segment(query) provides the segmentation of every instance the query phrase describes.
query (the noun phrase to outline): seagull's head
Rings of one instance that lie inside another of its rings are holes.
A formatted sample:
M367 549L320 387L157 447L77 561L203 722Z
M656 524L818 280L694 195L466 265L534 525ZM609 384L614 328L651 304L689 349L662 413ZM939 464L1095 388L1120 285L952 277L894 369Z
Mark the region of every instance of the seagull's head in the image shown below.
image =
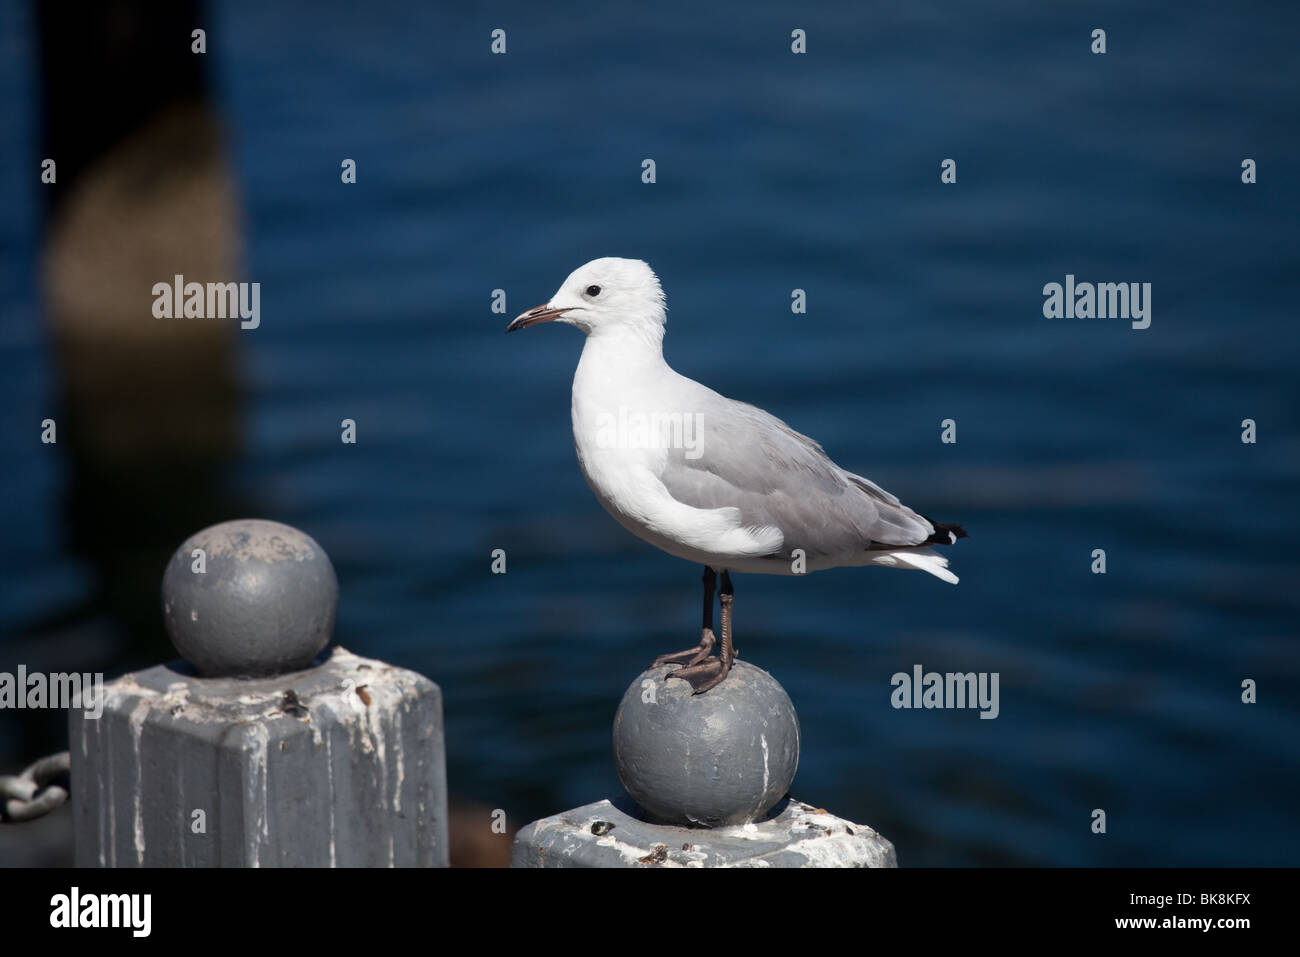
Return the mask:
M633 331L661 342L666 319L664 297L658 278L646 262L633 259L606 257L590 261L573 271L547 303L529 310L516 317L506 328L507 333L541 322L556 321L575 326L588 335L622 331Z

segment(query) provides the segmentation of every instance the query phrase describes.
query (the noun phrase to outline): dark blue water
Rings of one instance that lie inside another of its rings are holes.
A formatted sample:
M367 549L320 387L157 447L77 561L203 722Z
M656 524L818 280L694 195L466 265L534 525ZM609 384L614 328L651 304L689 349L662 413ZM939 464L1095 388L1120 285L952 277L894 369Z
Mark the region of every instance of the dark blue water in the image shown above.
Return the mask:
M328 549L343 585L337 638L350 649L424 672L444 687L452 787L522 822L621 791L610 761L610 719L623 689L656 654L692 643L698 626L699 570L633 539L598 507L572 454L568 392L582 337L558 326L502 337L507 318L548 298L571 268L602 254L646 258L661 276L670 304L666 357L681 372L772 411L925 513L964 524L972 535L951 552L961 585L877 568L737 579L737 636L745 656L783 682L800 713L805 747L793 794L885 832L906 864L1295 864L1300 862L1300 666L1297 654L1300 440L1297 236L1300 76L1295 67L1296 10L1199 2L1147 13L1125 4L906 4L812 13L795 4L521 7L465 15L401 4L216 5L212 54L245 210L248 278L262 283L262 328L240 334L247 446L232 479L262 515L304 528ZM4 384L0 626L18 655L28 623L80 599L87 575L60 547L59 462L31 448L52 385L34 273L32 77L22 15L4 12L0 363ZM919 663L929 670L1000 672L1001 716L890 708L890 675ZM1152 324L1043 318L1042 286L1070 273L1082 280L1152 283ZM508 55L489 55L492 28L508 29ZM342 158L358 160L358 184L339 184ZM358 421L358 445L338 442L343 417ZM1093 27L1108 30L1108 54L1088 52ZM789 53L792 28L808 31L808 54ZM940 161L957 159L958 184L940 184ZM1242 158L1258 161L1259 183L1240 183ZM494 548L508 551L508 575L489 573ZM789 311L793 288L807 289L808 315ZM1258 421L1258 444L1240 442L1242 418ZM507 290L508 316L489 311L494 288ZM1090 573L1092 549L1107 550L1108 574ZM957 420L957 444L939 442L942 419ZM1107 810L1108 833L1090 833L1092 809ZM1244 678L1259 682L1258 704L1241 703ZM645 157L656 160L658 183L640 182Z

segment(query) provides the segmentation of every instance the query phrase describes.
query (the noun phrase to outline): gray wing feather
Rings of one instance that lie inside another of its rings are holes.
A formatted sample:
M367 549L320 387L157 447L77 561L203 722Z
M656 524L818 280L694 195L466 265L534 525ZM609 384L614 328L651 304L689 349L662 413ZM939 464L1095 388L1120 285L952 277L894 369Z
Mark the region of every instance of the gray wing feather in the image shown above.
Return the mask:
M732 507L739 509L746 527L777 527L784 534L784 558L795 548L803 548L809 556L844 554L864 549L874 543L904 546L920 544L934 532L933 525L877 485L836 466L819 444L758 407L713 394L701 410L699 456L691 459L683 448L671 449L662 481L674 499L700 509Z

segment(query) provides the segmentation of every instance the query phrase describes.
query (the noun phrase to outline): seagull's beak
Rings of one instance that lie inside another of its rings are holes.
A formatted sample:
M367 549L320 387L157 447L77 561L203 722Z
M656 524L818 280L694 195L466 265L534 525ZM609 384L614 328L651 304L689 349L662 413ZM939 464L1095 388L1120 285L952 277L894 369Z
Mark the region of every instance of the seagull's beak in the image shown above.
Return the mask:
M564 313L565 309L553 308L548 304L535 307L521 314L511 321L505 330L507 333L515 331L537 323L555 320Z

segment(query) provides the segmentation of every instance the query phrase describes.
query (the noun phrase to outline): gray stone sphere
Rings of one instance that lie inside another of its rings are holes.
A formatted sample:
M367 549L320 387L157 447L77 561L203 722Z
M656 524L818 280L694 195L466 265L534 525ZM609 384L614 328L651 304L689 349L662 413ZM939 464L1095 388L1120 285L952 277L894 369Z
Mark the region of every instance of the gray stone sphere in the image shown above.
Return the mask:
M749 823L760 819L788 792L798 766L800 726L789 696L769 673L738 659L724 682L697 696L686 681L666 678L676 666L652 667L637 678L624 694L614 721L614 753L617 772L628 794L659 823L709 827Z
M316 540L295 528L271 521L247 519L216 524L191 536L172 556L163 575L162 600L166 629L176 649L204 677L266 677L307 668L332 639L338 598L338 583L331 561ZM203 549L202 572L196 569L195 549Z

